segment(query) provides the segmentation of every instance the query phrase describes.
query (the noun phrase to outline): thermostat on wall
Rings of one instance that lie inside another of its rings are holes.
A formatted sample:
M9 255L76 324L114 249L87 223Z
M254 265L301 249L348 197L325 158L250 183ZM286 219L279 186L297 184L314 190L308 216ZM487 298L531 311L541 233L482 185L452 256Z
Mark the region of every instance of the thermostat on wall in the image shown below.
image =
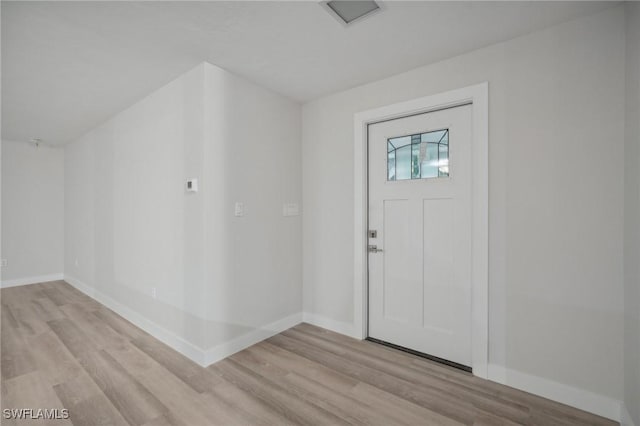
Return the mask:
M198 192L198 183L197 179L194 178L192 179L187 180L186 185L186 191L189 192Z

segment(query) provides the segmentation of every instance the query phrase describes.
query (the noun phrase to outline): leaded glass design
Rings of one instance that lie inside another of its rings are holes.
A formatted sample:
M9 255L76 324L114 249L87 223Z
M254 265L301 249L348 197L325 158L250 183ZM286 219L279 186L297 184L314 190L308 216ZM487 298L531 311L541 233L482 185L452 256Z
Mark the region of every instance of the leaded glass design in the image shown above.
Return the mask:
M449 129L444 129L418 134L387 139L387 146L388 150L387 161L388 181L449 177Z

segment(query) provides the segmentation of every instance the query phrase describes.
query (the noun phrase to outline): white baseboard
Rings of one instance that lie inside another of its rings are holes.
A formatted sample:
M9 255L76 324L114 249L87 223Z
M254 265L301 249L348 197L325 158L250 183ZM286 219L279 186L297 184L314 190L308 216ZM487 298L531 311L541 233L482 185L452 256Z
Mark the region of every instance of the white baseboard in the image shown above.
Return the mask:
M0 285L0 288L6 288L18 286L34 284L52 281L64 280L64 273L56 273L52 274L30 277L26 277L17 279L3 280Z
M502 384L506 384L507 379L506 374L507 376L507 369L502 366L494 364L488 364L487 370L488 380Z
M620 405L620 422L621 426L636 426L624 402L623 401Z
M617 421L621 420L621 404L618 400L543 378L512 370L493 364L488 364L488 378L492 381L503 384L583 410L595 414ZM353 324L337 321L320 315L304 312L303 321L350 337L359 338L355 332Z
M624 405L619 400L536 376L531 375L497 365L488 364L488 379L517 389L543 397L616 421L621 422L623 426L635 426ZM320 315L304 312L303 321L332 331L358 339L358 335L355 331L354 324L337 321Z
M302 322L303 317L302 313L296 313L238 337L228 342L223 343L207 350L204 359L204 366L208 366L257 343L284 331Z
M324 316L312 313L305 312L303 315L303 322L305 322L341 334L360 340L360 336L355 332L355 324L334 320Z
M126 306L73 277L66 275L64 280L80 291L96 300L157 339L161 341L198 364L204 367L227 357L243 349L281 332L301 322L302 318L302 313L295 314L267 325L212 348L204 349L187 341L174 333L160 326Z
M167 330L128 307L77 279L65 274L65 281L83 293L109 308L127 320L180 353L197 363L204 366L205 352L203 349L185 340L171 331Z
M540 377L513 370L500 366L490 364L488 369L489 375L489 380L496 382L549 399L619 422L621 417L621 402L615 399L605 396Z
M358 338L353 324L335 320L319 315L307 312L294 314L257 329L217 346L205 350L188 342L175 334L156 324L129 308L80 281L67 275L63 278L71 285L114 311L126 319L195 362L205 367L298 324L303 321L351 337ZM500 383L620 422L625 426L635 426L625 406L618 400L536 376L531 375L489 363L488 370L489 380ZM62 279L57 275L51 275L46 280L39 277L33 282L41 282Z

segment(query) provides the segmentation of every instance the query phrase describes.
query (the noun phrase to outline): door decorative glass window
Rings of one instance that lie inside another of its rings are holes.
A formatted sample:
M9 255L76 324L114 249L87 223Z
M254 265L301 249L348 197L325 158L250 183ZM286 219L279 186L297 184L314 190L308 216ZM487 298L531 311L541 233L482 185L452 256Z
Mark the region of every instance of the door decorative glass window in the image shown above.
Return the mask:
M387 181L449 177L449 129L444 129L435 131L387 139Z

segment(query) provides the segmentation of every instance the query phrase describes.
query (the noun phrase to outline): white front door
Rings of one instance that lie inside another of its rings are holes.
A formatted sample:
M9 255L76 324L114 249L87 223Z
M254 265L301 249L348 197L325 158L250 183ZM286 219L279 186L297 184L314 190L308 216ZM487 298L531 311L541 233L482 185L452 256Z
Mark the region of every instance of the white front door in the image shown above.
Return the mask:
M369 310L368 335L373 338L417 351L465 366L471 367L471 143L472 105L458 107L391 120L370 125L368 138L369 162L368 168L369 206Z

